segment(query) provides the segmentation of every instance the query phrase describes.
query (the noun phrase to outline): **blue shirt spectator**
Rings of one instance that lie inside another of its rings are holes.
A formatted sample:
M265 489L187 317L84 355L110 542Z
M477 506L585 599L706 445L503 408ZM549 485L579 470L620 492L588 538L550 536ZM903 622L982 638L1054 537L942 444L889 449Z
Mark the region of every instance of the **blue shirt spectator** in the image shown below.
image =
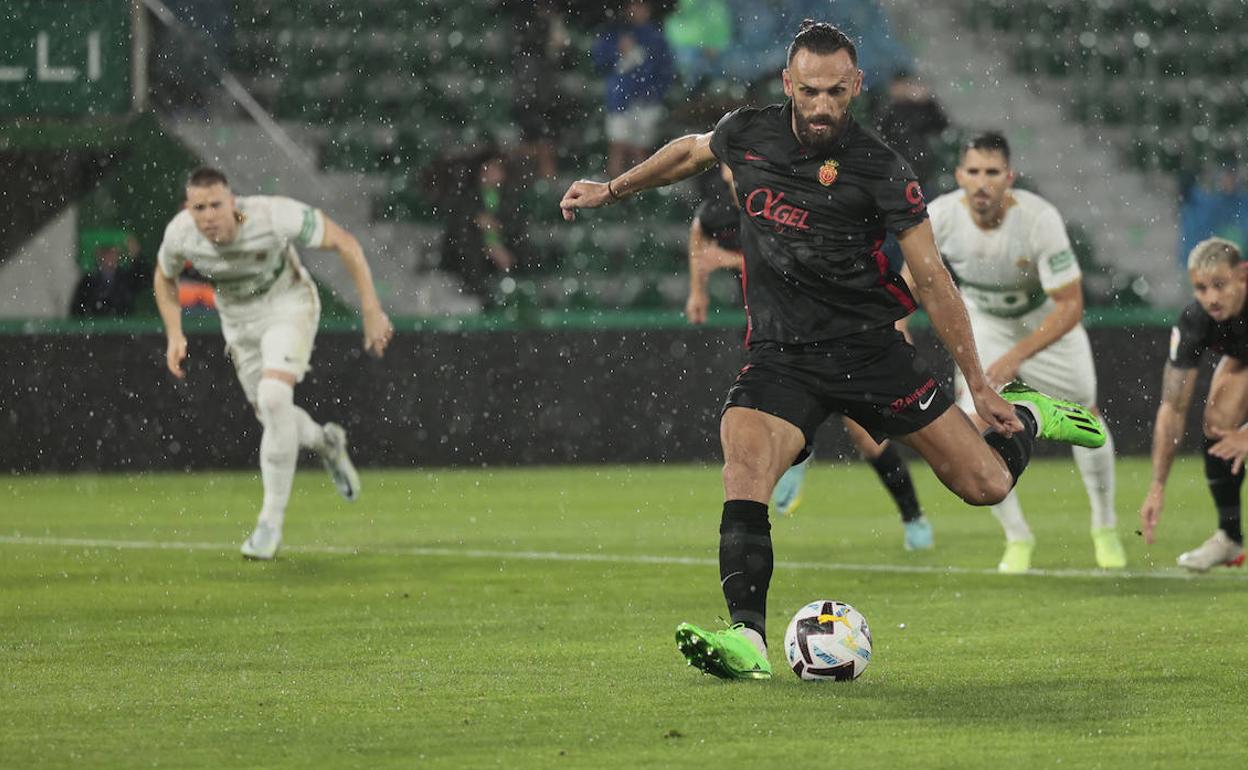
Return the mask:
M608 26L596 39L591 54L596 69L606 76L606 106L608 111L621 112L639 103L659 104L676 77L672 53L662 32L650 22L648 5L644 3L631 3L629 22ZM642 15L632 10L632 6L647 6Z
M724 62L725 73L744 84L777 73L787 65L787 49L801 21L807 18L835 25L852 38L858 50L860 68L864 70L866 87L885 86L894 72L913 69L913 60L907 48L894 39L887 15L875 0L728 0L736 32L733 46Z

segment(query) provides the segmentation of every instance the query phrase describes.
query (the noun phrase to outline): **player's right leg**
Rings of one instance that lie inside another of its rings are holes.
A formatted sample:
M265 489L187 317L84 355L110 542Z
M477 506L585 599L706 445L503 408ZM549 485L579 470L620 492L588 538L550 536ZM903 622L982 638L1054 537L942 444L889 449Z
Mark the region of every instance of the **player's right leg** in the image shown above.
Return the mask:
M260 449L260 465L264 497L256 528L241 550L249 558L266 560L274 558L281 542L285 515L297 466L301 429L300 410L294 405L294 388L308 370L319 314L319 302L311 286L297 285L288 292L268 300L266 306L251 322L258 335L257 347L261 370L251 398L263 428ZM253 353L251 360L253 365L257 356ZM252 365L247 374L255 373Z
M1244 468L1234 473L1232 462L1209 455L1207 450L1216 440L1217 432L1237 429L1248 417L1248 365L1225 355L1220 361L1212 379L1203 417L1205 440L1203 456L1207 483L1217 512L1218 529L1204 544L1181 555L1178 559L1179 565L1191 570L1202 572L1219 565L1238 565L1243 563L1243 535L1241 521L1241 489L1245 475Z
M989 508L1001 527L1006 540L1005 548L998 563L998 571L1009 574L1024 573L1030 569L1035 545L1035 539L1026 520L1016 492L1012 489L1004 499ZM958 406L966 413L981 432L986 429L986 424L976 414L974 404L961 372L955 369L954 386ZM976 328L985 340L988 348L997 348L992 350L981 349L981 354L987 356L999 355L998 351L1006 345L1008 338L996 339L1005 335L994 333L996 329Z
M903 527L903 544L906 550L926 550L934 547L933 527L923 514L910 473L900 453L891 442L877 443L866 430L849 417L843 417L843 423L850 439L859 453L872 467L892 498L899 511Z
M724 455L723 479L725 498L721 519L719 553L721 588L729 610L732 627L719 631L709 631L685 622L676 629L677 646L689 663L709 674L730 679L769 678L772 670L766 654L765 630L767 594L774 564L767 504L775 483L808 443L802 430L788 421L759 410L729 405L721 420L721 439Z

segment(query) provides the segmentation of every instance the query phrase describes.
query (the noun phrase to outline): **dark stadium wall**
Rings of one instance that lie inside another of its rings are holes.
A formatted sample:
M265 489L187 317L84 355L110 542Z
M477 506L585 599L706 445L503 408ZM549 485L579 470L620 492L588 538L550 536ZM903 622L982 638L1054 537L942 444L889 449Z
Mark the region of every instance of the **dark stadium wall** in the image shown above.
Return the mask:
M717 418L722 399L744 359L737 331L693 330L457 333L411 333L398 335L384 361L362 355L356 334L321 334L312 369L296 398L318 420L336 420L348 427L357 461L364 466L436 466L691 461L718 462ZM0 467L12 473L77 470L133 471L255 466L260 431L240 390L218 334L191 335L188 381L180 384L164 371L164 339L158 335L0 334ZM1093 329L1103 404L1121 453L1147 453L1167 336L1162 329ZM826 460L849 451L841 425L829 420L818 440L817 453ZM1189 416L1188 446L1196 449L1199 406ZM916 344L927 354L938 350L930 334L921 334ZM931 357L943 374L951 372L947 358ZM1044 445L1042 452L1067 455L1065 447Z

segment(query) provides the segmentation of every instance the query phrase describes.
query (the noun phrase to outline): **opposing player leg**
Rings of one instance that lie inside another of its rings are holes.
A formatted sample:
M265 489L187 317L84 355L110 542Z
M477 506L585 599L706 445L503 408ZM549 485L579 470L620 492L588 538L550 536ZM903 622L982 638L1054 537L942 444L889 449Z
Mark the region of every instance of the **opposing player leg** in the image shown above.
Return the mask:
M1203 418L1205 441L1204 463L1207 482L1217 512L1218 528L1206 542L1177 558L1179 565L1194 571L1203 572L1220 565L1242 565L1244 558L1241 518L1241 489L1245 474L1243 469L1235 473L1231 462L1208 454L1208 449L1216 440L1217 432L1235 430L1248 419L1248 365L1225 355L1219 363L1212 379Z
M872 467L891 496L899 511L903 526L904 536L903 543L906 550L930 550L934 545L933 531L919 504L912 478L901 454L890 441L878 443L857 423L847 417L843 417L843 423L850 439L860 454Z
M318 443L315 422L294 405L294 388L308 370L319 316L319 304L313 292L299 289L270 301L269 307L253 322L258 334L259 357L262 369L254 391L253 403L263 428L260 449L260 463L264 497L256 528L240 550L248 558L266 560L274 558L281 543L286 509L289 501L301 440L311 444L324 443L323 435Z
M293 399L297 377L288 372L266 368L262 374L257 390L256 409L263 427L260 449L261 477L264 489L264 497L256 528L241 548L243 555L253 559L267 560L274 558L281 542L285 511L289 499L298 457L299 439Z
M1024 362L1019 373L1022 380L1041 390L1063 399L1087 405L1104 427L1104 422L1095 406L1097 385L1090 341L1082 326L1077 326L1056 342ZM1126 566L1126 558L1118 532L1115 505L1115 454L1112 435L1104 428L1105 443L1098 447L1073 446L1072 453L1089 499L1091 515L1090 529L1097 565L1103 568L1121 568Z
M771 666L767 659L765 637L766 600L773 567L773 558L767 502L777 481L808 443L803 431L791 422L756 409L728 406L721 420L721 439L724 455L723 477L725 501L721 518L719 553L721 588L729 610L732 627L722 631L709 631L684 622L676 629L677 646L690 664L721 678L770 678Z

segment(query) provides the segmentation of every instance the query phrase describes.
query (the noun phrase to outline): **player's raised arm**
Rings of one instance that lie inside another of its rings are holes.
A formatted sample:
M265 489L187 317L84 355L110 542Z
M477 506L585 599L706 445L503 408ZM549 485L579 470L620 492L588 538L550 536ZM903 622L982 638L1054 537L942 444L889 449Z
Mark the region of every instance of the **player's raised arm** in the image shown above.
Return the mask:
M618 177L603 183L580 179L571 185L559 203L565 220L573 222L577 208L599 208L645 190L672 184L705 171L717 162L710 146L712 133L690 134L671 141L647 159Z
M1012 407L991 388L981 367L965 306L936 246L930 222L926 219L898 235L898 241L921 303L931 320L933 327L963 374L979 415L990 428L1007 435L1023 430L1023 426Z
M1173 460L1184 433L1184 422L1196 385L1196 368L1177 368L1167 361L1163 371L1162 396L1154 424L1152 454L1152 480L1145 499L1140 509L1141 531L1147 543L1153 543L1155 531L1164 505L1164 491Z
M367 352L378 357L382 356L394 333L393 325L382 308L374 286L370 269L360 244L355 237L322 213L325 230L321 248L335 250L355 283L360 302L364 328L364 347Z

